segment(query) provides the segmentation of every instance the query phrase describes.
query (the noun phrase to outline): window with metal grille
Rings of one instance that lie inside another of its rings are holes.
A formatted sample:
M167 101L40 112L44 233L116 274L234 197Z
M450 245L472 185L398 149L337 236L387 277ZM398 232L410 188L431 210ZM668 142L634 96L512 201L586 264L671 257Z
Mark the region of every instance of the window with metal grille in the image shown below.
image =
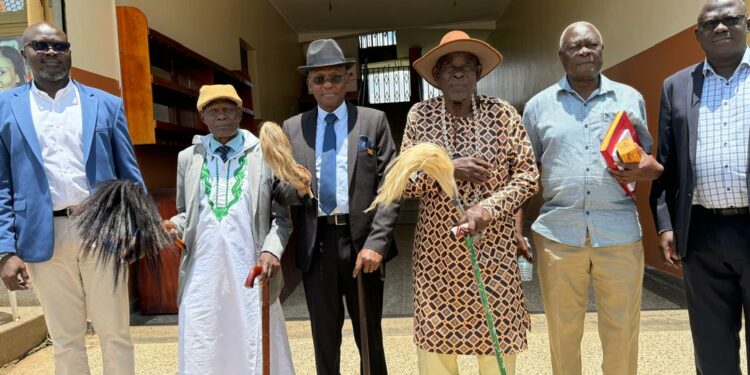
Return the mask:
M371 104L394 103L399 102L408 102L411 96L410 83L410 75L408 59L398 59L385 62L370 64L362 71L367 73L363 80L366 80L368 96L368 102Z
M367 34L359 36L359 49L364 49L374 47L394 46L397 44L396 31L386 31L388 32L383 32Z

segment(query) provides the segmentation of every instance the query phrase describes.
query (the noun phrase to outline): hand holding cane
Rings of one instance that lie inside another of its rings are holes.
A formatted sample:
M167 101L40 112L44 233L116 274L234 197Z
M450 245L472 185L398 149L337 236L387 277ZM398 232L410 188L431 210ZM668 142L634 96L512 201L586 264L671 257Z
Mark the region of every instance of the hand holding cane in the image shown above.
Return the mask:
M264 277L261 281L262 307L262 371L263 375L270 375L270 331L269 322L270 316L269 312L270 304L270 298L268 284L268 280ZM245 283L245 287L250 288L254 287L255 280L263 271L263 267L259 265L255 265L247 277Z
M420 172L424 173L437 182L443 191L449 196L463 216L465 211L461 203L458 190L454 176L454 167L453 162L445 149L434 144L428 143L422 143L413 146L402 152L387 168L385 178L377 196L368 210L372 210L379 204L387 205L399 201L413 173ZM502 375L506 374L502 357L502 353L497 335L491 310L487 299L487 295L474 248L474 236L468 235L465 239L465 244L469 252L476 281L492 341L497 362Z

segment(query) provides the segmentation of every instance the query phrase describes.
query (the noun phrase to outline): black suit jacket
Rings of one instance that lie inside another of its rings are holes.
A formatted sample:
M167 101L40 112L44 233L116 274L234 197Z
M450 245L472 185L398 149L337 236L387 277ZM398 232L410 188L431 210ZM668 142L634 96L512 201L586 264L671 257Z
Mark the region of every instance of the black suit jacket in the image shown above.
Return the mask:
M682 256L686 255L695 178L692 163L696 156L698 120L704 78L703 71L704 64L700 63L677 72L665 80L661 97L659 124L659 142L657 159L664 167L664 174L652 184L650 202L658 233L668 230L674 230L677 251ZM748 173L748 186L750 186L750 173Z
M350 230L355 252L365 248L371 249L383 255L386 262L397 254L393 233L398 215L399 205L392 205L387 208L379 207L367 214L363 211L368 208L374 199L383 180L386 167L396 155L396 149L385 114L381 111L357 106L347 103L348 117L348 161ZM314 196L318 196L318 186L315 161L315 143L317 123L317 105L314 109L295 116L285 121L283 127L291 142L295 161L306 167L312 174L312 189ZM302 200L302 219L294 223L294 230L302 232L303 240L295 243L297 267L304 272L309 269L316 246L318 203L316 199ZM363 136L371 142L371 150L360 150L360 140Z

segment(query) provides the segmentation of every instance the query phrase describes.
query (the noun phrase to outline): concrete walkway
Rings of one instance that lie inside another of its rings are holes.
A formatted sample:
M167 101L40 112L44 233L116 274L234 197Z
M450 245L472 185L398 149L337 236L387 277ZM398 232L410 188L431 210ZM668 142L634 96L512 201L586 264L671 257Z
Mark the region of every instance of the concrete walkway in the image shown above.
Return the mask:
M692 354L692 343L689 331L687 313L683 310L647 311L642 313L640 344L639 374L680 375L695 373ZM132 326L136 350L137 375L154 375L177 374L177 327L173 325ZM415 347L412 342L411 332L412 328L411 318L388 318L383 321L385 337L385 346L390 375L412 375L417 373ZM517 374L551 374L545 317L535 313L532 317L532 331L529 336L529 350L519 356L517 368ZM299 375L315 374L309 322L304 320L287 321L295 367ZM584 374L600 374L601 353L596 326L596 314L589 313L586 318L586 324L582 348ZM14 365L0 370L1 375L40 375L53 373L52 349L48 347L33 354ZM350 325L346 323L342 351L342 375L357 374L358 359ZM101 354L96 336L88 336L87 344L93 374L101 374ZM474 362L469 358L461 358L460 362L463 374L476 374L477 370Z

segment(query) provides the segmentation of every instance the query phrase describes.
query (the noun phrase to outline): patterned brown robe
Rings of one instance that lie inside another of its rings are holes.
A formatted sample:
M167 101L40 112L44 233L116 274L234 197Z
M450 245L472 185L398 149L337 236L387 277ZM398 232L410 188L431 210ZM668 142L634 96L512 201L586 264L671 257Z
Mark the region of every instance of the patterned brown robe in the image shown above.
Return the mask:
M478 191L481 206L495 218L475 246L503 354L514 354L526 349L526 334L530 324L517 266L514 221L514 211L538 190L538 172L530 143L517 111L509 104L496 98L475 96L480 114L479 134L475 135L472 128L473 119L448 116L451 125L445 125L454 151L453 157L478 156L494 165L493 176L486 183L480 184L458 181L459 192L467 210ZM423 350L444 354L477 355L491 355L494 351L474 275L469 253L464 244L451 238L448 231L461 219L457 209L434 181L421 175L415 175L405 193L405 197L422 198L417 225L413 258L414 290L414 320L415 344ZM428 142L443 145L443 133L445 119L444 100L438 97L414 105L408 115L402 146L402 151L417 143ZM478 139L479 147L475 152L474 139Z

